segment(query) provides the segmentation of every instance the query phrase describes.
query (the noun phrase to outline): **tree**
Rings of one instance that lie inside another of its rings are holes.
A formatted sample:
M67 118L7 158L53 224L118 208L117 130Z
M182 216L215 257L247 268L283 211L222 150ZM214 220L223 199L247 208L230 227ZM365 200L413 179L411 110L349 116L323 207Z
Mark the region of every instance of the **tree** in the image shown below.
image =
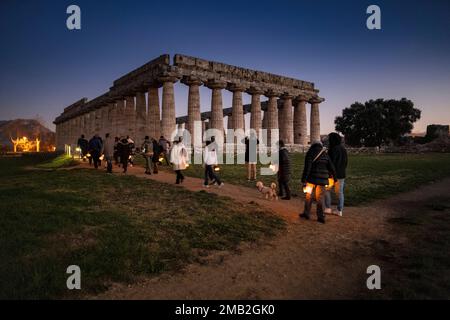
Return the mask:
M353 103L349 108L345 108L342 112L342 116L335 117L335 127L336 131L340 132L345 136L345 140L348 145L357 147L364 146L370 147L379 146L392 143L397 144L405 134L410 133L413 128L413 123L420 119L421 114L421 110L414 108L413 101L403 98L400 100L393 99L387 100L382 99L370 100L363 104L358 102Z

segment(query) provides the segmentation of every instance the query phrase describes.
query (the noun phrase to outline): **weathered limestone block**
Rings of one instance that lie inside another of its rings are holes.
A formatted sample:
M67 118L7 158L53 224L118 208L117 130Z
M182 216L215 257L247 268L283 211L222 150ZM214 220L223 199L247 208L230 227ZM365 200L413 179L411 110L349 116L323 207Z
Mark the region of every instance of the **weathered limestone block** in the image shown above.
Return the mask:
M133 96L128 96L124 99L126 100L125 111L124 113L125 115L126 136L128 136L134 140L135 139L136 139L135 131L136 123L135 124L136 118L135 101L135 97Z
M125 102L123 98L119 96L119 98L116 102L116 121L115 121L117 129L117 134L119 138L126 137L127 133L126 130L125 109Z

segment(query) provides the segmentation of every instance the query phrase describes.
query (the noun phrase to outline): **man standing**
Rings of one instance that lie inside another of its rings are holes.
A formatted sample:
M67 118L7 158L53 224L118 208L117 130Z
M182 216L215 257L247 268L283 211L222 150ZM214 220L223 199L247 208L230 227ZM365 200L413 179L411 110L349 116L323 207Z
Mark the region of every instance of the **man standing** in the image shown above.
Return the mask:
M118 154L123 168L123 173L127 173L127 170L129 158L131 153L131 149L130 144L127 138L122 138L119 142L117 146L118 150Z
M146 169L145 174L151 175L152 167L153 149L153 143L150 139L149 136L145 136L145 138L141 148L141 150L146 162Z
M291 194L289 186L290 176L291 174L289 153L287 149L283 140L281 140L277 143L279 144L278 171L277 175L279 187L279 195L282 200L291 200Z
M332 213L342 217L343 212L344 202L344 192L346 173L346 169L348 162L347 152L345 148L342 144L342 139L338 133L333 132L328 135L329 141L329 149L328 153L329 157L335 168L336 172L336 182L334 185L334 190L338 200L337 210L331 210L331 193L328 189L325 194L325 213Z
M114 151L115 143L110 136L110 134L106 132L105 139L105 140L103 144L103 148L102 152L106 161L107 161L107 173L112 173L112 163L114 156Z
M95 169L98 169L99 163L100 165L100 159L99 161L101 150L102 152L102 146L103 148L102 142L97 133L95 135L89 142L89 152L90 152Z

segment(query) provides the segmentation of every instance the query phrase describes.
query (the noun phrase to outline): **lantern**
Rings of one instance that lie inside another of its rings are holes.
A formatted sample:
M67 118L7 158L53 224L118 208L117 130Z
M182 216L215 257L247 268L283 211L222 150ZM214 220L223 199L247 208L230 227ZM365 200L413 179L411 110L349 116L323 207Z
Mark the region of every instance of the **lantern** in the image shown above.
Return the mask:
M334 179L332 178L328 178L328 184L324 187L328 190L330 190L334 185Z
M91 156L92 155L88 152L86 155L87 158L90 158Z
M306 194L312 194L313 189L314 185L310 183L306 183L306 184L303 188L303 192Z
M164 157L160 156L158 160L160 161L158 162L162 162L164 159Z
M214 165L214 170L215 172L219 172L220 171L220 167L216 165L215 167Z
M99 160L103 161L104 159L104 155L101 155L99 158Z
M80 147L76 147L76 152L81 152L81 148Z

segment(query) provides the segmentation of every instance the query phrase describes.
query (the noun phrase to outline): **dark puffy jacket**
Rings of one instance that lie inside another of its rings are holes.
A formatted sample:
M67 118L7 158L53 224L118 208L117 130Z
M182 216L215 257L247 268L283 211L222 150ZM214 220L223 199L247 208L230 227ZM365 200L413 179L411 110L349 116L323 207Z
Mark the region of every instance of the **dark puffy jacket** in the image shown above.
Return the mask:
M289 154L288 150L284 147L279 150L279 163L278 178L282 180L287 181L290 179L291 172L291 168Z
M117 151L121 161L122 163L127 162L131 153L131 145L128 141L127 139L121 139L117 145Z
M302 183L308 182L317 185L328 185L328 177L335 177L335 170L334 166L329 157L325 151L314 161L313 161L323 148L321 144L317 143L311 146L307 153L305 157L305 163L302 178Z
M259 146L259 141L256 137L252 137L249 139L248 137L243 140L243 143L245 143L245 161L246 163L251 162L256 162L257 146L258 144ZM252 150L253 154L251 160L250 157L250 145L252 146Z
M89 144L87 139L81 138L79 138L77 143L83 153L87 153L88 149L88 144Z
M331 160L335 168L336 172L336 179L342 179L346 178L346 169L348 161L347 152L345 148L342 144L342 140L340 136L336 133L329 133L329 149L328 153Z
M98 154L99 156L103 146L102 141L101 139L97 137L93 137L89 142L89 151L91 154L97 156Z

